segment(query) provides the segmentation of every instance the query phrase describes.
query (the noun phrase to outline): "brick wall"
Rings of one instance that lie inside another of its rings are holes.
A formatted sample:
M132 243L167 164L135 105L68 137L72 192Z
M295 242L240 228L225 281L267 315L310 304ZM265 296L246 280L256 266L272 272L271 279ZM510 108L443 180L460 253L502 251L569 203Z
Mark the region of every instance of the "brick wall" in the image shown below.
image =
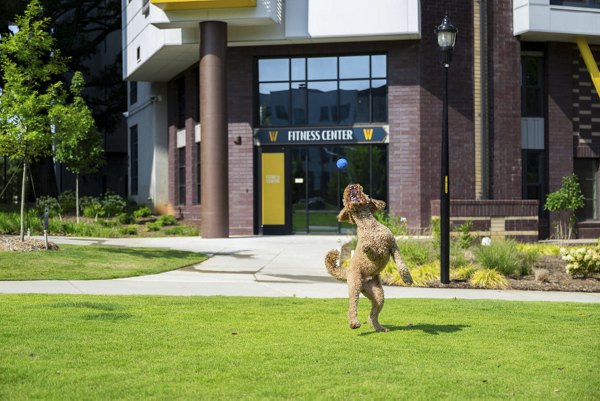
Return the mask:
M489 34L488 41L490 48L489 60L490 104L490 140L491 144L490 161L490 180L491 198L496 199L520 199L522 194L521 183L521 146L520 119L521 115L520 86L520 42L512 35L512 1L498 1L488 6Z

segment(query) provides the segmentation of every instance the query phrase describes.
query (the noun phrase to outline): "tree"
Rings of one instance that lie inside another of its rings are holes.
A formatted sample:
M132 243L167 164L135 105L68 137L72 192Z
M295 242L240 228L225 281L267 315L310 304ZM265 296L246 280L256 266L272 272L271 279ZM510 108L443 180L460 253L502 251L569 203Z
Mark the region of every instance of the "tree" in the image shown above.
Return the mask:
M101 136L95 129L95 123L91 111L82 96L83 89L85 82L81 72L76 72L72 79L70 90L72 98L71 103L65 103L57 104L52 110L50 116L55 131L54 142L55 149L54 154L56 160L64 164L67 170L75 174L76 214L79 223L79 175L96 172L104 161L104 153Z
M57 76L66 71L66 65L58 50L54 49L54 40L48 31L49 19L42 17L42 9L39 0L32 0L23 15L16 18L17 33L3 36L0 41L0 70L3 76L4 85L0 97L0 155L21 161L23 166L21 192L21 225L20 230L21 240L24 240L24 219L26 195L27 169L29 164L39 158L50 154L52 141L49 115L61 97L62 85Z
M585 199L583 195L576 174L563 177L561 188L547 196L546 202L544 206L545 210L567 214L566 222L562 215L557 226L557 234L558 238L571 238L577 221L575 212L584 206Z

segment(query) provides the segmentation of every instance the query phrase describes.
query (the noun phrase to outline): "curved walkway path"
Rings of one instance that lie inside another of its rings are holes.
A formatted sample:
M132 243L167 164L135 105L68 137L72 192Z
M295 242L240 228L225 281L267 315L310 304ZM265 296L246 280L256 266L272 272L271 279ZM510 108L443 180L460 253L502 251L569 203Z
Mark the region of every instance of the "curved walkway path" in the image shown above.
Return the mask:
M338 248L350 238L346 236L295 235L291 236L266 236L236 237L225 239L204 239L199 237L110 239L51 237L51 241L61 244L96 244L138 247L156 247L201 252L211 256L205 263L155 275L109 280L53 280L31 281L0 281L0 293L100 294L113 295L144 294L149 295L202 296L253 296L278 297L343 298L347 297L346 285L331 278L325 270L323 263L324 256L328 250ZM525 301L589 302L600 303L600 293L550 292L503 290L476 290L403 287L387 287L385 291L386 298L432 298L491 299Z

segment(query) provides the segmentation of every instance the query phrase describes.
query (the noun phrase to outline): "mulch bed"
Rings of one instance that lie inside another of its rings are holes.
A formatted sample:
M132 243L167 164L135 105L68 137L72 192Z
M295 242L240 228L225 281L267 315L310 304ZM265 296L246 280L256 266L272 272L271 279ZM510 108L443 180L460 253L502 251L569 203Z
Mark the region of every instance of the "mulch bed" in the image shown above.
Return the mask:
M561 259L560 256L550 256L542 255L532 269L531 274L517 279L511 278L507 278L509 285L508 289L519 290L552 291L583 292L600 292L600 276L584 278L573 278L565 271L566 262ZM439 288L477 288L464 281L451 281L451 283L444 285L438 282L431 282L428 286Z
M0 251L5 251L28 252L46 250L45 241L26 237L24 241L21 241L20 237L12 237L0 236ZM57 250L59 249L58 245L54 243L49 241L48 244L48 250Z

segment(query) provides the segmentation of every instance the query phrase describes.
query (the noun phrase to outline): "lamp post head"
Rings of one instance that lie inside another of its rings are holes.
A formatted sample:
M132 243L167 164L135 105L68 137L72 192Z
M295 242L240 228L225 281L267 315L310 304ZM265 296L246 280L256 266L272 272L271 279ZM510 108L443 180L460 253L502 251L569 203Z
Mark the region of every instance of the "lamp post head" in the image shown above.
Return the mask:
M446 13L442 22L435 30L437 36L438 44L443 55L443 64L447 67L451 60L453 48L455 44L456 37L458 30L450 21Z

